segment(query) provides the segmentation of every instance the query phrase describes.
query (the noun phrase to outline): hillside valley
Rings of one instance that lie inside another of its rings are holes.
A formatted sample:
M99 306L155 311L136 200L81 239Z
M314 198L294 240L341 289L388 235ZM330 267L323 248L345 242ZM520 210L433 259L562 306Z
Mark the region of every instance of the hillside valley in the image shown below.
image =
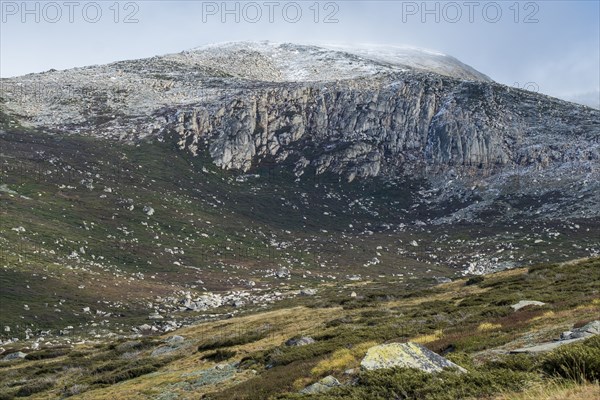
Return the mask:
M600 235L600 110L501 85L451 56L413 48L322 47L264 42L239 42L208 46L151 58L2 79L0 101L0 302L0 358L21 352L21 359L0 362L0 398L24 397L125 398L361 398L391 398L389 376L358 372L360 360L371 346L413 340L438 354L457 353L454 361L498 389L488 393L461 386L470 378L447 377L459 392L417 394L401 398L451 398L462 390L473 398L531 390L557 374L544 358L510 368L509 351L546 341L598 319ZM330 395L299 396L300 389L331 375L344 384ZM315 340L307 346L286 346L284 341L305 336ZM522 300L544 302L518 312L509 306ZM575 390L595 391L598 385L591 382ZM593 338L580 346L598 347ZM570 390L572 381L556 390Z

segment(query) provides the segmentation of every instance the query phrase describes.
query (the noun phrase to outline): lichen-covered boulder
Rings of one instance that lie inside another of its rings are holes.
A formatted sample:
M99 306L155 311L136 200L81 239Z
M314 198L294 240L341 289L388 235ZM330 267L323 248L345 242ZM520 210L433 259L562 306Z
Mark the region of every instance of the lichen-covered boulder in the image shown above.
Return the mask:
M373 370L397 367L418 369L427 372L437 372L441 371L445 368L455 368L462 372L467 372L465 369L449 361L443 357L431 351L425 347L419 344L409 342L407 343L394 343L375 346L370 348L361 363L362 368L368 370Z

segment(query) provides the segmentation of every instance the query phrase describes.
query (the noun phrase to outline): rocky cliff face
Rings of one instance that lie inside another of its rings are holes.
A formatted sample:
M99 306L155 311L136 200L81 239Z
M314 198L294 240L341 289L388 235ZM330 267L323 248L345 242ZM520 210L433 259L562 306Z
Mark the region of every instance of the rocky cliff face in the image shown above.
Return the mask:
M451 166L484 169L521 165L543 168L553 163L599 161L598 139L600 132L599 113L594 110L491 83L461 81L425 73L394 74L357 81L346 81L333 84L284 85L266 90L251 90L224 104L201 105L178 111L172 122L180 138L179 145L195 153L205 138L216 164L227 169L248 170L262 159L272 156L279 160L295 160L298 172L308 165L312 165L318 174L326 171L344 175L349 179L413 171L415 166L444 170ZM306 148L315 149L307 160Z
M416 175L443 182L457 175L468 178L465 187L484 177L513 175L524 168L542 175L544 185L563 174L597 182L600 154L600 111L494 83L484 75L450 57L411 49L395 49L379 52L267 43L235 43L201 48L177 54L65 71L56 71L3 80L3 109L20 123L62 133L80 133L123 140L159 138L174 132L180 148L193 154L208 150L215 164L225 169L247 171L263 162L287 163L296 175L334 173L352 181L358 178Z

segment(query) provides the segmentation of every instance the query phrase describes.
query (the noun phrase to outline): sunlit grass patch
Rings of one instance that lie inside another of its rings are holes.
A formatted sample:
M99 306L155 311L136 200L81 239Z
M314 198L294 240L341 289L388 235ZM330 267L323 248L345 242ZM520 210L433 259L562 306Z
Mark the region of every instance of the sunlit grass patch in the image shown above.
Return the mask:
M479 325L477 329L480 332L487 332L494 331L498 330L502 328L502 324L496 324L488 322L484 322Z
M360 359L364 356L369 348L378 344L375 342L366 342L354 346L351 348L343 348L334 352L326 359L318 363L311 371L311 375L320 375L337 371L341 371L356 366L360 363Z
M422 335L414 338L411 341L416 343L425 344L433 342L442 338L443 336L443 332L441 329L435 331L431 334Z
M532 321L536 321L546 319L555 317L556 313L555 315L554 311L550 310L543 313L542 315L532 318Z

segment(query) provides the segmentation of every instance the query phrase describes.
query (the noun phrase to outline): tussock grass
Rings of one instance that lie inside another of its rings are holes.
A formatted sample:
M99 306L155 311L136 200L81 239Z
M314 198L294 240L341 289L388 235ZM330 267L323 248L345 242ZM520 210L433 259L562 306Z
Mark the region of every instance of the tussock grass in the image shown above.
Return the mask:
M580 383L585 382L600 382L600 337L596 336L579 343L574 343L560 347L549 354L545 357L542 363L542 370L552 376L557 376Z
M571 381L559 380L548 380L541 383L536 383L531 387L522 392L513 392L505 393L494 398L496 400L588 400L594 400L600 398L600 383L591 383L577 384Z

